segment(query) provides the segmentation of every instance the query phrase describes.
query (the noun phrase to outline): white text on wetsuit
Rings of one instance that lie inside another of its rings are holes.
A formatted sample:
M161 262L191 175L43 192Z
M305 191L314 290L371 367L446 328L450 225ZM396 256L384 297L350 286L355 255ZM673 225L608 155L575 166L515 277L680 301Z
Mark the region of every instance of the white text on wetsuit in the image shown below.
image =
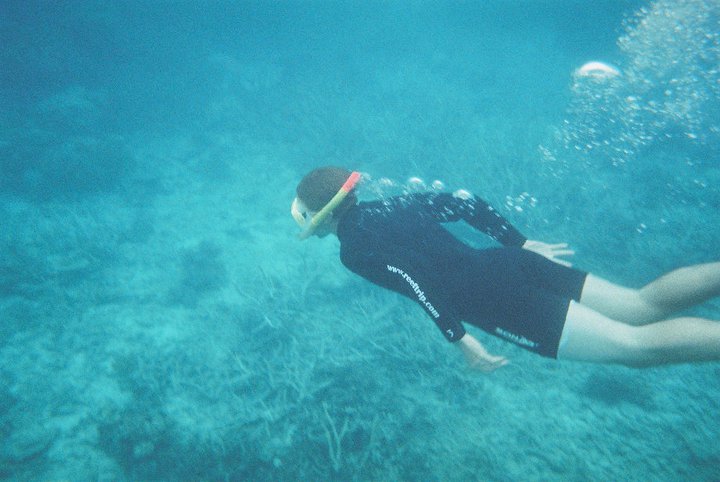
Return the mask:
M431 315L435 318L439 318L441 316L438 312L434 307L427 299L424 292L421 289L418 283L413 280L409 275L402 270L391 265L387 265L388 271L399 274L403 279L407 281L417 296L419 301L423 304Z

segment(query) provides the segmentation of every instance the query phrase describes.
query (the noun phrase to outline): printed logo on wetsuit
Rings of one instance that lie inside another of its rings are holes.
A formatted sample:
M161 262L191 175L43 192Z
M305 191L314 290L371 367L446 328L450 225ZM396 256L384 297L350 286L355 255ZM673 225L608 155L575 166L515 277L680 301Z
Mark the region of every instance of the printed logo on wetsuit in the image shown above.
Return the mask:
M508 340L520 345L532 348L536 348L539 344L528 339L526 337L509 332L499 327L496 327L495 332L498 335Z
M425 295L424 291L422 291L418 283L413 280L409 275L402 270L396 267L387 264L387 270L393 273L399 274L410 286L413 290L417 296L418 300L428 311L432 316L436 319L440 317L439 313L435 308L427 299Z

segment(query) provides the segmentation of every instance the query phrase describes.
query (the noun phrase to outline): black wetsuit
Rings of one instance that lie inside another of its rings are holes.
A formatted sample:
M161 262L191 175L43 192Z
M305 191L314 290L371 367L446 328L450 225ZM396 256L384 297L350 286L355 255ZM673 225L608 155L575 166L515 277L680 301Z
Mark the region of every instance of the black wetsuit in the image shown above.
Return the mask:
M374 283L402 294L419 302L450 342L456 341L465 334L461 320L547 357L556 357L558 346L570 300L579 298L587 273L557 264L537 254L520 248L527 239L489 205L477 198L463 199L447 193L426 193L391 198L381 201L360 203L344 213L339 222L337 232L341 245L341 260L347 268ZM441 223L463 220L501 243L504 247L479 250L464 244L443 227Z

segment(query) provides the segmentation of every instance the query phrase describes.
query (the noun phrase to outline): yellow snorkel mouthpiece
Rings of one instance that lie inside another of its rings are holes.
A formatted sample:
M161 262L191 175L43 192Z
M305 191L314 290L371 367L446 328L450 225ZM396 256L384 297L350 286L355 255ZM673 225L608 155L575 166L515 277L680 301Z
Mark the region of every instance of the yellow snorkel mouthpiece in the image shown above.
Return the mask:
M325 221L325 220L333 211L347 196L361 178L361 174L354 170L340 189L323 208L314 215L309 221L301 214L297 205L298 202L297 197L293 202L291 211L294 218L301 226L305 226L304 230L299 235L300 239L306 239L311 236L317 227Z

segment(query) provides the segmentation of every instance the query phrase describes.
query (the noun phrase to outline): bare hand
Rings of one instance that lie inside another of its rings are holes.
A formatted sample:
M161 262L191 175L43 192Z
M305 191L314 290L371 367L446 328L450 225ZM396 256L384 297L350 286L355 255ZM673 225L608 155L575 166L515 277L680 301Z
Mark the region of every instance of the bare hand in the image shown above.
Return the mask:
M482 345L479 341L469 334L465 334L457 343L463 353L466 361L471 369L484 372L489 373L509 363L507 359L501 356L491 355Z
M509 362L505 357L488 354L481 358L477 358L469 362L468 360L469 366L472 370L476 370L485 373L489 373L499 368L508 364Z
M570 262L559 258L562 256L571 256L575 254L574 250L568 249L568 244L566 243L549 244L538 241L531 240L527 240L522 247L523 248L541 255L557 263L568 267L572 266Z

